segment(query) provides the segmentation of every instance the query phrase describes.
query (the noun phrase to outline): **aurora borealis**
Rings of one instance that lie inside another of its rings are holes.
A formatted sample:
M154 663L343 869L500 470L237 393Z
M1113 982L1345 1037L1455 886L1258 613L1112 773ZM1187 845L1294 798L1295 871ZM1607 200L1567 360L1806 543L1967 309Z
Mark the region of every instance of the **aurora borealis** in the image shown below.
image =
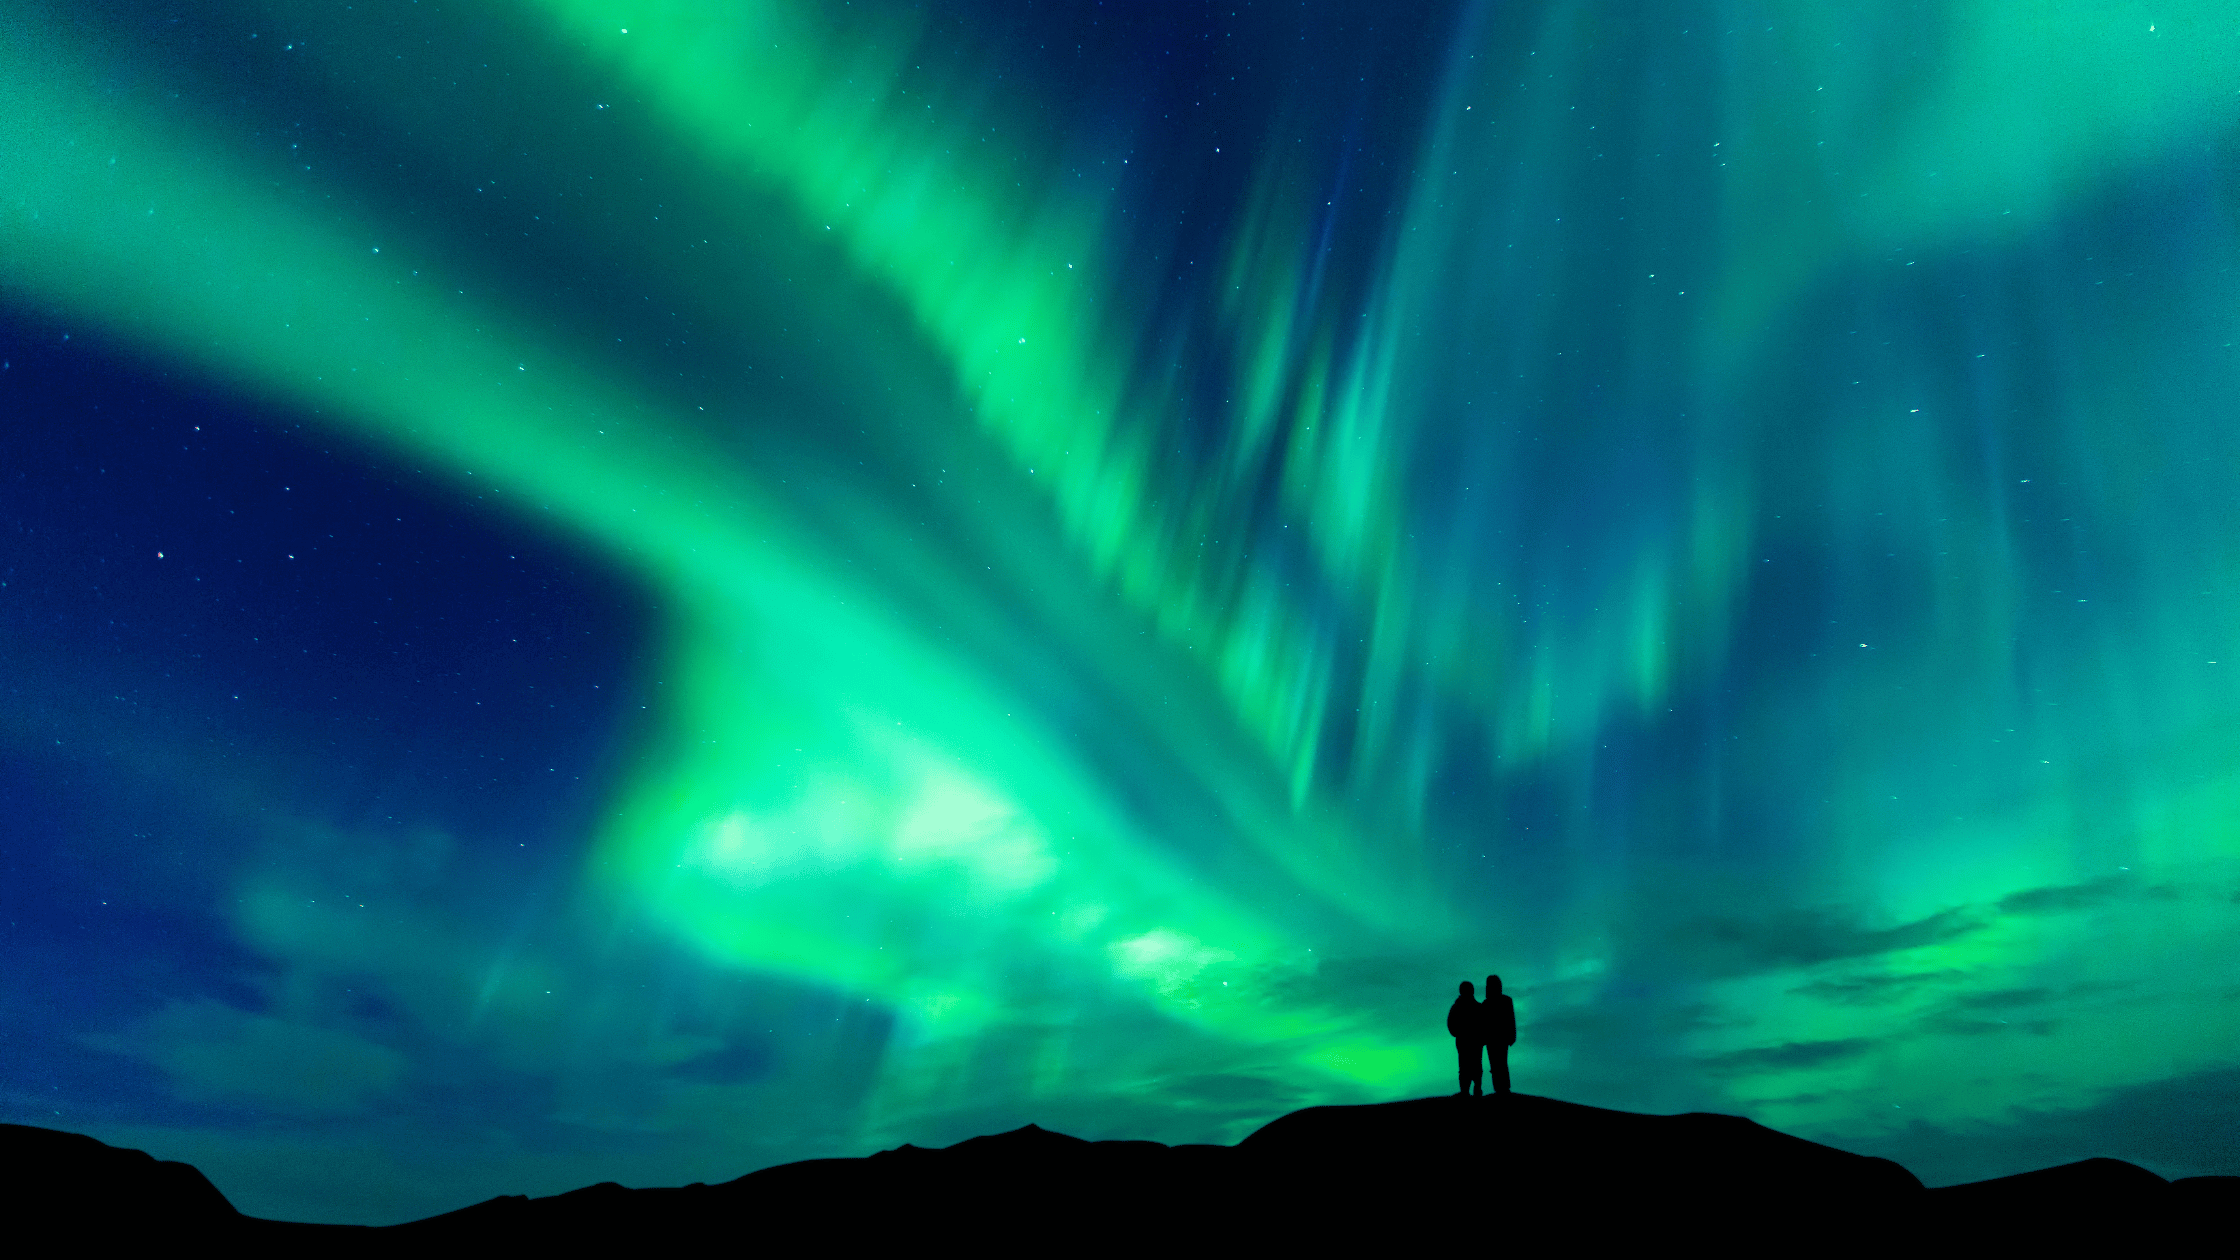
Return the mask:
M505 1193L722 1180L771 1163L1038 1125L1086 1136L1229 1142L1288 1109L1450 1090L1443 1012L1457 979L1500 971L1519 1005L1518 1089L1609 1107L1724 1111L1910 1166L1933 1184L2112 1154L2175 1176L2240 1167L2240 42L2230 6L2190 2L1013 4L525 1L502 4L10 4L0 33L0 1115L195 1162L246 1212L381 1224Z

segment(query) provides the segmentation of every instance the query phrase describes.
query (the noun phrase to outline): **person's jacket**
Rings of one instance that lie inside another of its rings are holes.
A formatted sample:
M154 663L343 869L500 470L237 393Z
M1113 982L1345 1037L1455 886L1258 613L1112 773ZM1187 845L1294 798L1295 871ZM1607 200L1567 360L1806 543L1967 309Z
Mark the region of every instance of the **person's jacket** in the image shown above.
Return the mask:
M1458 996L1447 1016L1446 1027L1452 1037L1459 1041L1482 1044L1483 1040L1480 1027L1479 1002L1468 996Z
M1512 1045L1516 1043L1517 1035L1513 1000L1505 994L1495 994L1488 997L1481 1005L1482 1032L1485 1045ZM1450 1027L1454 1020L1450 1014Z

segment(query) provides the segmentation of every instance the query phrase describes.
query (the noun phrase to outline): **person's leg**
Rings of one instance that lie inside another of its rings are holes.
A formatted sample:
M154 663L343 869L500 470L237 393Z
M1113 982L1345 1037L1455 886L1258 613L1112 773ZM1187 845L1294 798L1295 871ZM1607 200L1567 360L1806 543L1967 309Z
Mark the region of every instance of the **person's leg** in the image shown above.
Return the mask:
M1479 1048L1457 1040L1456 1046L1458 1057L1458 1094L1471 1095L1481 1093Z
M1487 1046L1488 1057L1494 1089L1497 1094L1505 1095L1511 1093L1511 1084L1508 1066L1508 1055L1509 1047L1505 1045Z

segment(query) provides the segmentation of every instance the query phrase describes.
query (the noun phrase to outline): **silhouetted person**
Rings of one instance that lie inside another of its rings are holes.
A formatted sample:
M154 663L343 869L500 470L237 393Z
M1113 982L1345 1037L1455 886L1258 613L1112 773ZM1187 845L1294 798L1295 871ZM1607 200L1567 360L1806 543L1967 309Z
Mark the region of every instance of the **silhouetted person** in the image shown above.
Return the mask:
M1507 1095L1512 1091L1508 1065L1508 1048L1516 1042L1517 1034L1513 1000L1502 992L1502 982L1496 974L1486 977L1486 998L1479 1007L1482 1035L1486 1045L1486 1057L1496 1095Z
M1481 1010L1470 981L1462 981L1459 986L1459 995L1450 1008L1446 1023L1447 1029L1455 1041L1458 1057L1459 1094L1466 1096L1480 1096L1483 1092L1481 1080L1481 1050L1483 1039Z

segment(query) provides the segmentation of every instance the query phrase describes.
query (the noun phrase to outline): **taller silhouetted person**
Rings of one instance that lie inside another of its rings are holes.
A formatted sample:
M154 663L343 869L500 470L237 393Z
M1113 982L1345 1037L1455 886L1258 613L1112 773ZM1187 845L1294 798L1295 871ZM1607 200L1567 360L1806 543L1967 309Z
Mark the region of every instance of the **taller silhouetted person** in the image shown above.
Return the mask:
M1483 1092L1481 1077L1481 1049L1483 1038L1481 1010L1471 982L1465 980L1459 984L1459 995L1450 1008L1446 1023L1447 1029L1455 1041L1458 1057L1459 1094L1466 1096L1480 1096Z
M1517 1032L1513 1000L1502 992L1502 982L1496 974L1486 977L1486 997L1480 1008L1482 1034L1486 1044L1486 1058L1496 1095L1507 1095L1512 1091L1508 1063L1508 1048L1516 1042Z

